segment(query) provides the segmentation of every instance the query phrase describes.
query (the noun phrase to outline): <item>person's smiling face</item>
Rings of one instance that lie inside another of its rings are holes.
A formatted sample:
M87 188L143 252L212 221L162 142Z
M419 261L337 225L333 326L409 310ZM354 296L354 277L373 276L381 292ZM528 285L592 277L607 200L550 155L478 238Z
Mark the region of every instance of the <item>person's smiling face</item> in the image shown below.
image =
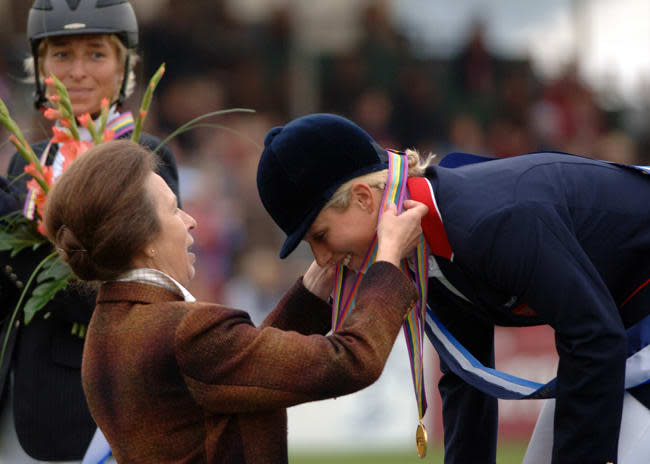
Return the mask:
M42 65L44 77L49 77L52 73L65 85L69 94L75 116L79 116L85 113L95 114L100 111L102 99L106 98L111 102L117 97L124 73L123 66L120 62L117 45L112 42L110 35L99 35L95 34L58 37L48 39ZM51 95L57 93L55 87L47 85L47 94Z
M376 233L381 192L370 187L366 184L361 183L353 186L350 190L350 202L348 207L344 209L329 207L322 210L317 217L306 234L304 239L310 246L313 254L319 266L323 267L335 264L345 264L352 269L359 270Z
M173 278L183 286L187 286L193 277L195 272L194 267L195 255L189 251L194 241L190 232L197 224L193 217L178 208L177 198L159 174L152 173L146 183L147 193L154 202L160 226L160 234L144 249L144 254L147 258L145 265L150 268L160 270Z

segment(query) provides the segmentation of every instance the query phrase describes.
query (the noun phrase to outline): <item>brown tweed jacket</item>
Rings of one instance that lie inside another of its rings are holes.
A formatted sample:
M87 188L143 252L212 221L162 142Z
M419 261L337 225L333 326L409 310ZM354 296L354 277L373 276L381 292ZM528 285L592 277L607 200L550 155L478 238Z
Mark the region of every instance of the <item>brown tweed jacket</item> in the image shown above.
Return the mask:
M85 343L82 370L83 386L92 415L109 442L118 463L287 463L286 406L352 393L373 383L381 372L406 313L416 299L415 287L397 268L381 261L370 268L359 289L356 307L339 331L327 337L331 315L329 306L306 290L299 280L259 328L253 326L247 313L211 303L186 303L174 294L156 286L132 282L111 282L102 285Z

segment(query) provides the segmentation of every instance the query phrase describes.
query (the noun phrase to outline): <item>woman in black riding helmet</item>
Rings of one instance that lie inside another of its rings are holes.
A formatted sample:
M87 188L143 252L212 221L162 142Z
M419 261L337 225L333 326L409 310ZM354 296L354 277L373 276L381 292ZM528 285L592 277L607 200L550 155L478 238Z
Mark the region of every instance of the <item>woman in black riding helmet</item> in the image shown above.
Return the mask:
M46 249L25 249L12 258L7 251L0 253L0 344L10 329L10 338L0 371L0 464L51 461L76 462L82 458L96 429L88 410L81 386L80 371L85 329L94 308L95 292L80 293L72 288L61 292L24 327L21 313L12 326L8 327L11 314L27 281L37 265L52 250ZM68 88L75 117L88 113L95 119L99 114L102 100L108 99L110 106L108 127L114 130L117 137L129 137L133 129L133 119L130 113L121 110L122 101L131 94L135 85L133 68L137 61L138 25L132 6L127 0L36 0L29 13L27 33L33 55L26 60L26 69L34 77L36 108L43 109L48 106L48 97L56 92L43 79L53 73ZM17 153L11 160L6 179L1 179L0 216L22 208L29 199L24 173L25 160ZM55 178L61 173L62 156L56 143L46 140L33 144L33 149L45 164L53 166ZM175 159L170 150L165 147L158 151L160 161L159 173L178 196L178 176ZM152 149L159 144L159 139L143 133L139 143ZM80 128L83 138L90 140L90 134Z

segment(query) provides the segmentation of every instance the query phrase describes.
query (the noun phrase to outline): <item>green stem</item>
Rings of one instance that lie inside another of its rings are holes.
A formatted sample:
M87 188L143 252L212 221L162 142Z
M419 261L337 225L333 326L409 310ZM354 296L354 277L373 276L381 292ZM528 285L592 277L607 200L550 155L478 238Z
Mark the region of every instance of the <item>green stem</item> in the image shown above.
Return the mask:
M70 122L70 128L71 134L74 139L78 141L80 140L80 136L76 122L73 108L70 99L69 95L65 86L54 74L50 76L53 80L56 86L57 92L61 98L60 102L61 108L62 113L67 113L68 118Z
M6 127L8 131L16 137L23 149L16 147L20 153L26 160L29 163L34 163L40 173L43 174L43 171L37 156L36 156L31 147L27 142L19 127L11 117L4 101L0 98L0 122Z
M42 260L32 273L23 290L9 322L6 333L0 353L0 366L2 365L8 342L15 320L23 301L32 282L42 267L49 261L57 256L57 252L55 251Z
M102 142L103 138L98 132L95 127L94 121L91 118L88 125L88 129L90 133L94 143L96 145L100 144ZM102 134L103 136L103 132L102 130Z
M150 80L142 100L141 105L136 118L134 130L132 134L131 140L138 142L140 137L146 116L150 106L153 93L155 89L162 77L165 71L165 63L163 63L154 74Z
M255 113L255 110L244 108L233 108L235 109L220 110L204 114L189 121L184 124L178 128L174 131L162 141L159 144L153 151L154 153L158 150L170 140L179 134L184 132L189 129L187 128L197 122L212 116L227 114L232 113Z

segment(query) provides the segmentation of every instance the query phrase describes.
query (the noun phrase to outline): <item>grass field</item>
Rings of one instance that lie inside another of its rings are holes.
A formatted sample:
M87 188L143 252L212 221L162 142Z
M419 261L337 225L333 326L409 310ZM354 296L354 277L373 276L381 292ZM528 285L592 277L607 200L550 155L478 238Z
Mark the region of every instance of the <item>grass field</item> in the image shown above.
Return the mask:
M291 453L289 460L290 464L408 464L443 463L443 450L439 447L430 449L424 459L417 458L415 447L412 451L380 452L374 453L370 452L366 453L342 453L333 452L327 453L309 454L303 451ZM497 454L497 464L520 464L523 458L525 450L525 445L509 444L507 445L500 445Z

